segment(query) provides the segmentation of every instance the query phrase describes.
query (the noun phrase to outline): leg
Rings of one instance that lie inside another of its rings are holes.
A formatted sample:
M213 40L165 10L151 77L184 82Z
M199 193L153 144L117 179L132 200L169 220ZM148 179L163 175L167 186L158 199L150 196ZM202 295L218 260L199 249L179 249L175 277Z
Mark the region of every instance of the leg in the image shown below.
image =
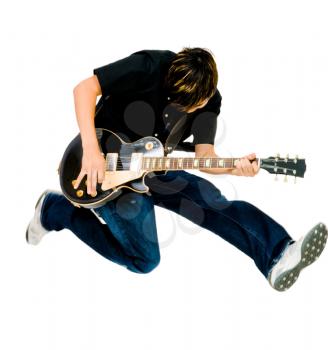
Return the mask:
M54 230L58 231L66 228L70 230L80 239L104 257L118 264L125 266L131 271L139 273L144 273L149 272L158 265L160 259L160 255L157 237L154 209L151 197L145 194L138 194L134 192L128 192L108 202L103 206L94 210L105 220L107 225L102 224L91 210L83 208L78 208L74 206L67 200L65 196L56 194L49 194L46 198L43 205L41 221L43 226L48 230Z
M150 187L153 199L155 204L175 212L181 215L202 227L211 231L218 235L235 246L253 259L256 265L266 278L271 267L277 260L286 246L293 242L292 238L288 234L285 229L262 211L246 201L234 200L230 201L225 198L218 189L210 181L182 170L169 172L165 175L150 177L146 176L146 183Z

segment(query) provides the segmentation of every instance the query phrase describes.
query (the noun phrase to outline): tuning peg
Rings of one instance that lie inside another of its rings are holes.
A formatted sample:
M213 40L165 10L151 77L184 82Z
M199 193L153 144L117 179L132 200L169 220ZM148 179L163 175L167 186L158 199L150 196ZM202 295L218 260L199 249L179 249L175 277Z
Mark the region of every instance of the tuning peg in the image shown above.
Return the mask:
M286 159L289 159L289 154L287 152Z
M295 175L294 180L294 184L296 184L296 179L297 179Z
M285 175L284 180L284 182L287 182L287 175Z

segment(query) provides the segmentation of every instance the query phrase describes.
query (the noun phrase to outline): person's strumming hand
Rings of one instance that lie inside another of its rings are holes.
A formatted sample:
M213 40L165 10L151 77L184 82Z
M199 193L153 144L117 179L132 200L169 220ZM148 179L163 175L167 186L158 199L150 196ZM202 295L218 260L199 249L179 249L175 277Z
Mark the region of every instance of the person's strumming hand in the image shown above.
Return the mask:
M86 174L88 179L86 180L87 188L87 194L95 196L96 194L96 188L97 182L102 183L104 179L105 167L105 159L102 153L98 150L91 149L93 150L84 150L83 153L81 170L79 175L74 185L75 190L79 185Z

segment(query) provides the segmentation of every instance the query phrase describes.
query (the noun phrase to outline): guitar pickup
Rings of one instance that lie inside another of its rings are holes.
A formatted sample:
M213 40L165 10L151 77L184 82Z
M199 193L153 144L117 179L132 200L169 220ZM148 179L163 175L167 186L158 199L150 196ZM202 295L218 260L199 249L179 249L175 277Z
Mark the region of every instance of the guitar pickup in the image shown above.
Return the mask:
M106 156L106 171L116 171L117 165L118 153L107 153Z

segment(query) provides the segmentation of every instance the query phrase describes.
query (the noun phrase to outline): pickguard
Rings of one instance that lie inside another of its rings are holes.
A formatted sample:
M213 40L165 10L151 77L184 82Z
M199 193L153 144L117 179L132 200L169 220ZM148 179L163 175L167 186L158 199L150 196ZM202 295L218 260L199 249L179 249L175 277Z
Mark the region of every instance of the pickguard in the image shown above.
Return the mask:
M145 174L140 161L139 168L131 170L131 159L133 153L142 153L146 157L162 157L164 154L164 149L160 141L154 137L148 137L148 136L131 143L122 143L118 151L119 155L117 162L117 167L116 171L106 171L104 180L101 187L103 191L117 187L121 185L125 184L140 192L146 192L150 189L144 182L143 175ZM127 182L131 182L128 185Z

